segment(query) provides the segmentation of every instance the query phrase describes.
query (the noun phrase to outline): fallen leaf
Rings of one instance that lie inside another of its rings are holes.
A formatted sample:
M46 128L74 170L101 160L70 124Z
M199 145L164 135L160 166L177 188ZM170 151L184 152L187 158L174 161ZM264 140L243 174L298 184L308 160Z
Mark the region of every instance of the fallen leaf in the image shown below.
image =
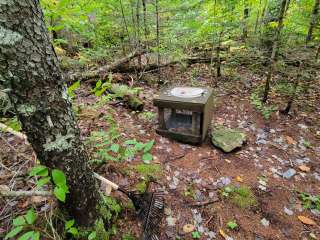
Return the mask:
M243 178L241 176L237 176L236 179L237 182L243 183Z
M309 167L305 165L300 165L299 168L301 171L306 172L310 172L310 167Z
M287 139L288 144L292 145L297 143L292 137L288 136L286 136L286 141Z
M298 219L303 223L307 225L316 225L315 221L307 217L303 216L298 216Z
M189 233L194 231L195 229L194 225L190 224L187 224L183 226L183 230L185 233Z
M220 228L219 232L222 237L226 238L227 236L223 230L221 229Z
M219 232L222 237L227 240L233 240L233 238L229 236L221 229L220 228Z

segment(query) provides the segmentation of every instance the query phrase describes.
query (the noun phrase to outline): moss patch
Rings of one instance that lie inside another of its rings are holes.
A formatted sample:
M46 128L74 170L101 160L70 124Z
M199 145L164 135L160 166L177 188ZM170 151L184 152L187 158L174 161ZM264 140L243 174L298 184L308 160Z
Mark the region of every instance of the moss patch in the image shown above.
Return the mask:
M250 207L255 206L257 205L257 201L255 196L250 188L246 186L242 186L238 188L233 189L235 190L234 191L231 195L231 202L232 202L236 205L241 208L246 208Z
M233 187L235 186L226 186L221 192L222 197L228 198L232 203L241 208L247 208L258 205L257 204L257 201L255 196L251 189L247 186Z
M151 176L155 178L157 178L161 176L162 174L162 169L160 165L156 164L140 164L133 166L132 169L133 170L137 172L143 177L147 179L148 178Z

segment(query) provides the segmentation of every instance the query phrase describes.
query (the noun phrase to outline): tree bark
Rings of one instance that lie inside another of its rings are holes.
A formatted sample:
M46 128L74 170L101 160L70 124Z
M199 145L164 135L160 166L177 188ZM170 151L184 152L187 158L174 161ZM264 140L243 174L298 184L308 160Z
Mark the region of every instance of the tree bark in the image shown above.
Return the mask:
M147 9L146 0L142 0L143 7L144 23L144 36L145 48L148 52L149 49L149 47L148 38L149 32L147 24ZM149 64L149 58L147 55L146 58L147 64Z
M160 66L160 35L160 23L159 6L159 0L155 0L156 16L156 34L157 50L157 65ZM158 83L162 83L162 82L160 78L160 67L158 69Z
M316 62L318 60L320 53L320 44L317 49L316 55L315 58Z
M83 145L80 140L80 132L77 126L65 88L56 55L51 44L47 30L45 26L43 14L38 0L12 0L0 2L0 78L4 79L6 87L11 89L9 96L28 139L42 164L52 169L61 169L66 175L70 193L67 196L66 202L62 205L80 226L88 226L94 223L98 216L97 206L99 199L98 192L93 175L87 164L89 160Z
M315 0L315 3L313 8L312 15L309 27L308 32L306 39L306 44L312 40L313 36L313 31L317 23L319 13L320 1L320 0Z
M266 81L263 98L262 101L265 102L267 101L269 92L270 90L270 84L274 71L275 73L276 63L276 56L278 51L280 38L282 27L283 29L283 23L287 6L287 0L282 0L281 6L279 14L278 26L276 31L274 40L272 48L272 51L270 59L269 69L267 75Z
M246 0L245 3L244 10L243 15L244 13L243 19L244 17L243 22L243 41L247 41L246 40L248 36L248 28L247 24L248 26L247 22L249 17L249 8L248 3Z

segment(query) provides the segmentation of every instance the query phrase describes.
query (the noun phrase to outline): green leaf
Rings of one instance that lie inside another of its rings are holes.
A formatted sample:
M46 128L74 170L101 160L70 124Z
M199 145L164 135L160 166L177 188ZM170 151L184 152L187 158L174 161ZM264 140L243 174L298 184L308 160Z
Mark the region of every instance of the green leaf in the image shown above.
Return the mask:
M35 232L32 237L32 240L39 240L40 238L40 232Z
M55 184L55 185L59 186L59 187L67 185L66 184L66 179L65 175L61 170L55 169L52 171L52 175L53 181Z
M33 238L34 232L35 231L29 231L23 234L23 235L18 238L18 240L29 240L32 236Z
M68 230L69 229L74 225L75 221L74 219L70 220L65 223L65 229Z
M74 227L71 227L67 232L72 234L73 236L77 236L78 234L78 229Z
M15 236L23 230L23 226L18 226L20 227L17 227L13 229L8 233L6 235L4 239L6 240L7 239L11 238Z
M119 144L112 144L110 148L111 151L115 153L118 153L120 148Z
M33 208L31 208L31 210L30 208L25 216L25 218L28 224L30 225L34 223L37 217L37 216Z
M14 219L13 220L13 226L18 226L25 225L26 224L25 220L23 216L20 216Z
M48 168L45 166L39 165L37 166L32 168L32 169L29 174L29 176L41 176L45 177L48 176Z
M238 227L237 223L234 221L230 221L227 223L227 227L228 227L233 230L234 229Z
M36 183L38 189L39 188L40 188L46 184L50 181L50 177L46 177L44 178L39 179Z
M145 144L144 150L144 154L145 153L149 152L152 148L154 144L155 141L153 140L150 141Z
M145 144L140 142L138 142L137 144L136 142L135 148L137 151L141 151L145 146Z
M126 141L123 143L126 145L135 145L137 143L136 139L131 139Z
M151 163L149 162L153 160L153 158L152 154L148 153L144 153L146 154L143 154L142 159L144 163Z
M54 194L58 200L62 201L60 202L65 202L66 194L66 192L63 188L59 187L55 187L54 190Z
M201 236L199 232L198 231L194 231L193 233L192 231L192 238L197 239L199 239Z
M96 237L96 231L94 231L90 233L88 237L88 240L94 240Z
M78 88L80 87L80 80L74 83L67 89L67 93L71 98L75 96L74 91Z

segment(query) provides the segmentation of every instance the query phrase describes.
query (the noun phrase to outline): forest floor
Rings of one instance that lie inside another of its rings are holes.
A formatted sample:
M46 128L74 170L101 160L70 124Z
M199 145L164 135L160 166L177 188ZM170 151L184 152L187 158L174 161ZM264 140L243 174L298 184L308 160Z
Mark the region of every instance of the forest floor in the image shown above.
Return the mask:
M320 114L319 95L309 107L303 102L295 103L293 114L286 117L275 111L269 120L265 120L250 103L250 92L242 81L232 81L220 78L218 86L214 88L215 94L215 104L212 124L237 128L247 133L247 143L240 149L231 153L224 153L212 145L209 138L200 146L187 145L162 137L155 133L157 118L130 111L120 104L106 104L93 109L98 97L88 95L89 87L84 85L78 90L75 104L84 106L79 116L79 124L84 139L93 131L108 131L108 123L105 119L106 115L112 114L120 133L124 139L136 139L142 142L156 140L151 152L154 158L150 164L160 166L149 173L157 177L158 184L155 189L164 191L166 204L165 215L161 227L162 239L236 239L240 240L295 239L320 239L320 212L313 207L307 208L311 200L303 200L301 193L320 196L320 159L319 120ZM33 188L35 184L24 177L24 173L34 165L35 157L30 147L21 140L7 134L2 134L0 140L1 169L0 184L15 190ZM143 163L139 156L129 161L113 162L105 164L96 169L98 173L132 190L143 180L143 176L131 168ZM51 202L43 198L32 197L25 199L0 200L0 233L6 231L13 216L22 212L32 205L36 205L39 212L47 210ZM212 86L207 65L195 65L187 71L179 68L173 68L165 74L176 85ZM123 234L130 234L138 238L142 227L136 220L133 210L125 206L117 223L117 235L112 239L122 239ZM145 112L157 113L151 99L160 91L143 84L143 97L145 101ZM236 72L254 86L261 83L261 79L240 67ZM123 202L127 201L121 194L111 193ZM282 103L275 94L271 96L277 103ZM283 177L291 171L295 172L292 176ZM193 76L196 68L197 76ZM314 200L320 202L319 198Z

